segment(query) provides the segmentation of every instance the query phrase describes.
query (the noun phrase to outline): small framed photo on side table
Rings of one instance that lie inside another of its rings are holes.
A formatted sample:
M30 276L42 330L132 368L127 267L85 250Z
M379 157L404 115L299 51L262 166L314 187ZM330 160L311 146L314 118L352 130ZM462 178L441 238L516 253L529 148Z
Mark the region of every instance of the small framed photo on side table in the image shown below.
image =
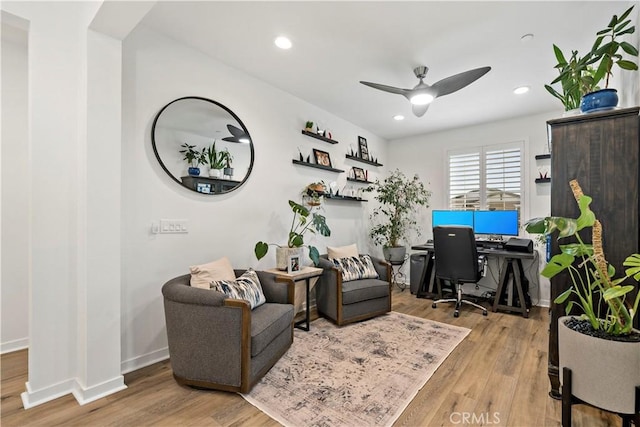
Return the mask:
M313 149L314 156L316 161L316 164L329 167L333 167L332 166L329 153L327 152L316 149Z
M369 152L368 151L367 142L366 138L359 136L358 135L358 140L359 154L360 158L361 158L365 160L370 160Z
M298 255L293 255L288 257L287 267L287 271L289 274L300 271L300 256Z

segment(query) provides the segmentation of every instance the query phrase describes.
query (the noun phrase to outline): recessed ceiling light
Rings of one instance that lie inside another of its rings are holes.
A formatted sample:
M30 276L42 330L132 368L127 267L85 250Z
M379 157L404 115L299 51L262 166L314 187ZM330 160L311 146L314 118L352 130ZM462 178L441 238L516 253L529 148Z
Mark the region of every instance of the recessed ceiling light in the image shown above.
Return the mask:
M393 119L397 121L405 120L403 119L406 118L402 115L398 114L398 115L393 116Z
M287 37L283 36L280 36L276 38L274 42L276 46L282 49L290 49L292 46L292 42Z
M518 87L513 90L514 94L522 94L527 93L530 89L530 87L528 86L521 86L519 87Z

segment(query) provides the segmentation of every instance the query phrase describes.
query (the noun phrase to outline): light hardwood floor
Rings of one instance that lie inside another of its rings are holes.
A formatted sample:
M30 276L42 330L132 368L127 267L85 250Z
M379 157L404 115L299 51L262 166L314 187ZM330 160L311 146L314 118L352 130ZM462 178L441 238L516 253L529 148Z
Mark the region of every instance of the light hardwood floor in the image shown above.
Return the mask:
M559 426L561 417L560 402L548 397L547 360L548 313L546 309L533 308L529 320L514 314L489 312L487 317L468 307L462 309L459 318L453 318L451 305L443 304L432 310L431 300L417 299L407 291L394 290L392 310L416 316L470 328L471 332L446 360L404 411L394 426L486 425L509 426ZM148 426L278 426L276 422L234 393L198 390L179 386L173 379L169 361L164 361L125 375L126 390L80 407L71 394L28 410L23 409L20 397L27 380L27 350L2 355L1 426ZM621 426L619 417L584 406L573 406L574 427Z

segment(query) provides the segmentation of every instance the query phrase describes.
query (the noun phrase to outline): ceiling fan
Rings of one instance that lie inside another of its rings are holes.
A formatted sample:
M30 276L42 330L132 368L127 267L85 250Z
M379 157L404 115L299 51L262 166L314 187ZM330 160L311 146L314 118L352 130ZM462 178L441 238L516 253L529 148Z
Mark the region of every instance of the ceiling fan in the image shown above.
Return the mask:
M423 116L428 109L431 102L437 97L447 95L463 88L478 79L491 70L489 66L466 71L443 79L431 85L426 84L423 80L428 71L428 67L424 66L420 66L413 69L415 76L421 81L412 89L405 89L364 81L359 82L373 88L392 93L402 95L408 99L411 103L413 113L418 117Z
M241 129L231 124L227 124L227 128L232 135L231 137L222 138L223 141L227 141L235 143L249 143L250 140L247 134Z

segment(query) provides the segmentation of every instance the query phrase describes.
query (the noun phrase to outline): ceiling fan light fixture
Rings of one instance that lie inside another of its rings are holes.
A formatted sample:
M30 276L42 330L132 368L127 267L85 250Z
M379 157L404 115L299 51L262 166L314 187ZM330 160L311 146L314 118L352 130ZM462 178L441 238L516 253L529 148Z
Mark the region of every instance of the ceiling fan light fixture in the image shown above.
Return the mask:
M425 105L430 103L434 100L434 96L430 94L426 93L420 93L420 92L411 96L409 100L410 100L411 104L416 105Z
M403 115L399 114L393 116L393 119L397 121L401 121L404 120L405 117Z

